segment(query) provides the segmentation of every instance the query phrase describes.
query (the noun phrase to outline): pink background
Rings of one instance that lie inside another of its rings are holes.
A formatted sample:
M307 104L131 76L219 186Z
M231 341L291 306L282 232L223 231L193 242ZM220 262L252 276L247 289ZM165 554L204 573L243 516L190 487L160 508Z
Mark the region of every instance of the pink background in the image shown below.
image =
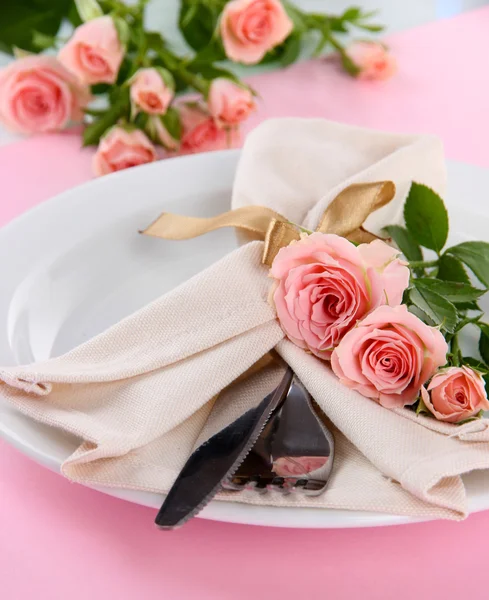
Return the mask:
M120 501L68 482L29 461L0 441L0 596L8 600L81 600L86 598L231 600L271 598L393 599L470 597L475 600L487 598L487 538L489 534L489 513L477 514L462 523L438 522L380 529L314 531L258 528L194 520L181 530L162 534L153 527L154 511ZM444 140L448 157L489 167L489 90L486 60L489 53L489 8L393 36L389 41L401 68L393 80L378 84L357 82L339 73L331 62L323 61L302 64L283 71L252 78L264 101L253 124L270 116L318 116L389 130L436 133ZM90 150L79 150L79 138L71 132L61 136L39 137L0 149L0 180L3 186L0 225L42 200L90 178Z

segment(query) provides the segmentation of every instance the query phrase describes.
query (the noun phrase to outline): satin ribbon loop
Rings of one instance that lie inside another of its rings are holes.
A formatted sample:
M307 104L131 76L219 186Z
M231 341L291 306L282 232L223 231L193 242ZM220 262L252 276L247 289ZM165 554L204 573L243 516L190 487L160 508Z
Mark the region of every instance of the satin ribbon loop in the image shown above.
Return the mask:
M384 206L394 198L396 189L394 183L390 181L356 184L350 185L339 193L326 209L316 231L324 233L333 233L344 237L348 237L361 227L369 215L376 210Z
M210 218L191 217L167 213L163 213L147 228L141 233L170 240L184 240L196 237L223 227L231 227L251 233L265 242L262 263L270 267L279 250L300 238L299 228L280 214L265 206L248 205ZM371 242L376 236L363 229L363 223L371 213L389 203L395 196L395 184L389 181L350 185L339 193L326 209L316 230L322 233L331 233L345 237L356 243Z

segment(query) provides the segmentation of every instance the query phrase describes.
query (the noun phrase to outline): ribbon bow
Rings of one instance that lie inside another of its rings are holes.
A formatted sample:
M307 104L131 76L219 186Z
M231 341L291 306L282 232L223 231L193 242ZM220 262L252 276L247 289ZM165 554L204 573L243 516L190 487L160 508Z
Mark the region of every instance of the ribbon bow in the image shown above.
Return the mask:
M299 227L268 207L249 205L209 218L190 217L168 213L163 213L147 228L141 233L170 240L181 240L190 239L223 227L233 227L253 234L265 242L262 263L270 267L279 249L300 238ZM376 236L363 229L363 223L371 213L389 203L395 196L395 184L391 181L355 184L347 187L336 196L324 212L316 231L323 233L331 233L339 235L357 243L371 242Z

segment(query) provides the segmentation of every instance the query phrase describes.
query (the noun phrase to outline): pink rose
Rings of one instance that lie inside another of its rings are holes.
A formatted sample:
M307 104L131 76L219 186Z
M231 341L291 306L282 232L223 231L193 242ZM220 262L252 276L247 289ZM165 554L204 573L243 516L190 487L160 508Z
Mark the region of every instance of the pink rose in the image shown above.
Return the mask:
M208 99L208 103L209 111L218 122L224 125L236 125L247 119L251 112L255 110L256 106L251 92L249 89L237 84L226 78L216 78L211 84Z
M38 55L21 58L0 71L0 121L11 130L22 133L33 133L57 131L66 127L69 122L81 120L83 115L82 109L88 104L90 97L88 90L77 82L75 77L61 65L55 57Z
M143 132L137 129L128 131L121 127L115 125L101 140L98 149L93 158L93 169L96 175L98 176L155 161L157 157L155 149L150 141Z
M170 79L172 75L168 74L168 81L165 81L161 72L154 68L139 69L131 81L130 94L132 102L136 109L139 109L149 114L156 115L162 115L166 112L173 98L174 92Z
M119 39L118 33L113 20L110 16L104 16L89 21L76 28L74 34L58 54L59 60L85 84L110 83L115 83L124 54L124 48Z
M254 64L259 62L269 50L282 43L292 31L293 24L279 0L233 0L226 4L221 17L220 30L226 55L229 59L246 64Z
M376 80L384 80L389 78L396 72L397 68L396 60L385 48L382 44L375 42L355 42L346 49L347 55L359 69L358 77L363 79Z
M426 325L417 317L408 311L405 305L395 307L381 306L368 315L357 326L347 333L333 353L331 363L334 372L343 384L367 397L377 400L381 405L390 408L413 404L419 396L422 385L434 374L438 367L446 363L447 343L438 329Z
M409 283L409 268L397 258L399 252L380 240L356 246L344 238L331 234L314 233L278 251L269 274L277 281L273 299L279 321L287 336L297 345L310 351L321 359L330 359L333 350L348 331L371 310L383 304L397 305L401 302L403 293Z
M272 470L279 476L292 476L294 477L306 475L324 466L328 460L328 457L303 456L304 457L280 457L273 462Z
M179 109L183 131L180 148L182 153L186 154L216 150L226 149L234 145L237 141L237 132L224 130L218 126L214 118L201 106L197 104L182 104Z
M485 384L481 374L466 366L445 368L436 373L426 389L422 387L422 399L427 408L438 420L452 423L456 423L475 416L482 410L489 410L489 403L485 388Z

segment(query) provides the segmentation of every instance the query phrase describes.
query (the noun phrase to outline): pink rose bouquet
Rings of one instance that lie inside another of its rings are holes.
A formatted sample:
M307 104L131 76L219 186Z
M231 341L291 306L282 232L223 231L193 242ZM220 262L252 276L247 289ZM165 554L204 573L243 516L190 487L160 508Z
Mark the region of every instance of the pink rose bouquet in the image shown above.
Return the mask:
M317 56L326 48L339 52L346 70L353 75L360 73L366 77L385 78L389 71L390 58L378 44L349 55L341 42L341 36L354 28L374 32L383 28L369 23L369 14L353 7L340 15L324 15L302 11L291 3L277 0L180 0L179 28L190 49L183 57L175 53L158 31L146 31L145 11L147 0L75 0L56 7L36 5L40 22L48 21L54 28L64 20L78 23L68 40L38 32L9 31L8 39L3 39L0 30L0 44L23 56L0 72L0 123L12 130L26 134L59 131L77 122L84 122L83 145L101 145L93 162L96 175L100 175L162 157L229 148L240 142L239 128L257 109L257 94L234 73L232 62L248 65L263 62L286 66L299 58L303 36L313 31L318 39ZM50 50L50 55L24 55ZM224 59L231 63L230 68L222 68ZM129 137L137 141L136 147L128 141ZM190 93L192 100L180 98Z
M489 407L486 388L489 384L489 325L482 321L483 314L477 302L489 285L489 243L472 241L447 248L448 218L443 201L434 191L421 184L413 183L405 205L405 227L391 226L385 228L386 239L358 245L336 235L320 233L301 234L301 239L279 250L270 268L270 277L274 280L270 297L281 326L290 341L324 361L329 361L332 369L342 384L387 408L408 408L449 423L458 423L477 418ZM480 332L478 356L463 355L459 341L467 326L477 327ZM423 247L435 254L437 259L424 260ZM480 287L472 284L467 269L478 279Z

